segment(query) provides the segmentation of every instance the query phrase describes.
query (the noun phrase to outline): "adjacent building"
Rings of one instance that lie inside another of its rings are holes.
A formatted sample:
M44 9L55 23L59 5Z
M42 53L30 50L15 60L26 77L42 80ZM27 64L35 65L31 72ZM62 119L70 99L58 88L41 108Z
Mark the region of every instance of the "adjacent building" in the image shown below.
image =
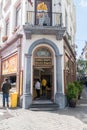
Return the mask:
M49 92L49 100L57 104L60 108L64 108L66 105L66 93L67 85L69 82L73 82L76 78L76 61L75 44L74 42L76 29L75 12L75 8L73 0L17 0L0 0L0 82L1 84L4 78L5 77L9 77L9 79L13 86L13 91L17 91L18 92L19 102L22 106L22 107L26 109L29 108L35 98L36 95L34 85L35 81L38 79L42 80L43 76L47 81L47 87L46 91L48 95ZM46 96L44 100L47 100Z

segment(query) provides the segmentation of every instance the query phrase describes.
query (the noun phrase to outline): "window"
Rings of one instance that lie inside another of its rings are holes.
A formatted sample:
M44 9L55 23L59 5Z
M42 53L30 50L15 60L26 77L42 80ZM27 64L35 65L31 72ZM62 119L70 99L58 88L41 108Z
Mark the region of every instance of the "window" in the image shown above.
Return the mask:
M67 17L68 19L67 15L67 12L65 10L65 26L67 30L68 24Z
M3 8L2 10L3 4L1 1L0 6L0 19L2 18L2 14L3 10L2 12Z
M50 57L51 55L51 54L48 49L44 48L41 48L37 50L35 54L36 57Z
M36 0L35 3L36 19L35 20L37 25L49 25L47 26L51 25L52 13L52 1L50 0L51 1L47 0Z
M1 28L0 30L0 42L1 40Z
M10 32L9 23L9 18L6 22L6 35L9 36L9 30Z
M21 6L18 6L17 10L16 8L16 26L20 26L21 24L22 19L21 14Z
M69 61L70 61L68 56L66 54L65 56L65 69L68 70L69 70Z
M11 0L4 0L4 11L6 12L9 8L11 4Z
M49 49L44 47L36 49L36 51L34 53L34 65L36 66L40 66L41 68L41 66L45 67L48 66L46 67L51 66L52 66L53 61L52 60L52 55Z

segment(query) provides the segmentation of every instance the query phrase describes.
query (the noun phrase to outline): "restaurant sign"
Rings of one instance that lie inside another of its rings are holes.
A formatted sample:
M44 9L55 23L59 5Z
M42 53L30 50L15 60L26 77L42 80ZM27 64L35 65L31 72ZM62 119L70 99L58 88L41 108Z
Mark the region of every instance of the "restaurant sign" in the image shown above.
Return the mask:
M35 65L37 66L41 66L46 65L47 66L52 65L52 59L50 58L35 58Z
M17 73L17 54L11 57L6 59L7 60L2 61L2 75L10 74L13 73Z

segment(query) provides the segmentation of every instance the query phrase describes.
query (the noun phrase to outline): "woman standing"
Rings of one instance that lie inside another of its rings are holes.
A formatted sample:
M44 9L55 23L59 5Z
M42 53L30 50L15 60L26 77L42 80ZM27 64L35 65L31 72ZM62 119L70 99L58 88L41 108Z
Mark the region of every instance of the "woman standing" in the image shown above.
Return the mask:
M36 99L37 98L40 98L40 88L41 84L40 86L40 80L38 78L35 84L35 87L37 95Z

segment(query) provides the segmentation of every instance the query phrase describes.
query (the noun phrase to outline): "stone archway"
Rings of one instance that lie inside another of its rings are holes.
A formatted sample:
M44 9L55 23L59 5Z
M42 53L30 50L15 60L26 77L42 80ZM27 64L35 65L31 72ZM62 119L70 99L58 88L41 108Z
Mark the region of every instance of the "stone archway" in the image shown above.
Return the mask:
M23 91L24 89L23 94L23 108L27 109L32 103L31 88L31 71L28 69L31 68L31 58L33 49L37 46L43 44L43 43L52 47L55 53L56 61L56 78L57 76L56 81L56 90L55 101L58 105L61 104L60 105L64 103L61 103L64 98L62 92L62 75L61 60L61 56L62 56L59 52L59 50L57 46L51 41L47 39L43 38L44 39L40 39L34 42L33 42L28 51L28 54L25 55L25 62L26 66L25 67L24 80ZM60 98L62 99L60 103L60 99ZM61 71L58 71L59 70Z

